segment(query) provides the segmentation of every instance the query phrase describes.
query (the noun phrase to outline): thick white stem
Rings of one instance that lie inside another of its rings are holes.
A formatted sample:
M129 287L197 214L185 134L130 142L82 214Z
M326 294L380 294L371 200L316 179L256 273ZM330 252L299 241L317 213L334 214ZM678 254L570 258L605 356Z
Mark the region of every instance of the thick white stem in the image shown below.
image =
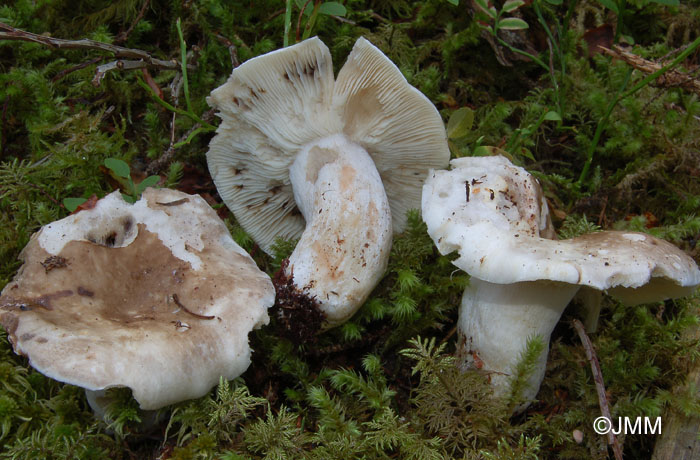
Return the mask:
M289 171L296 202L306 221L306 227L287 265L286 275L291 276L297 288L316 300L320 309L326 316L327 326L337 325L349 319L364 302L385 271L392 241L392 219L388 201L381 179L372 159L364 149L341 135L332 135L307 145L298 153Z
M529 386L524 392L525 401L530 401L536 396L545 372L550 336L563 311L578 290L578 286L565 283L544 281L522 282L507 285L491 283L472 277L469 285L464 292L459 313L459 325L460 339L458 347L458 355L463 369L476 367L491 373L490 378L496 396L507 396L510 391L510 381L530 337L540 336L546 346L529 381Z

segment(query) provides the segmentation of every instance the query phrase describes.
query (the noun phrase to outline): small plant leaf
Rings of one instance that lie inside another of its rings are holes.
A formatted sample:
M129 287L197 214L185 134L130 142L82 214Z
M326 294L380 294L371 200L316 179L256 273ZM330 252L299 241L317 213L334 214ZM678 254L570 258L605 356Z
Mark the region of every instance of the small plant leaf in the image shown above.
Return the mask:
M555 6L561 5L563 2L563 0L544 0L548 3Z
M562 121L562 119L559 113L555 111L548 111L544 116L544 120L551 121Z
M679 0L650 0L650 2L668 6L677 6L680 4Z
M160 176L156 175L153 175L146 178L137 185L136 190L137 194L141 194L147 187L151 187L156 185L160 180Z
M524 20L517 18L512 17L502 18L504 19L499 20L498 24L498 28L508 30L517 30L528 29L529 25Z
M600 3L605 7L617 14L619 14L619 9L617 3L613 0L599 0Z
M122 197L126 202L131 204L135 203L136 199L131 195L125 194L126 193L122 193Z
M456 139L467 135L471 130L474 119L474 113L472 109L468 107L463 107L453 112L447 124L447 134L449 139Z
M494 19L496 18L495 10L489 7L488 0L475 0L476 5L491 18Z
M326 2L321 4L319 10L319 14L332 15L341 17L345 17L347 13L345 6L338 2Z
M503 4L502 11L502 12L507 13L509 13L516 10L517 9L526 3L522 0L508 0Z
M88 200L84 198L80 198L71 197L67 198L63 198L63 204L68 211L70 212L74 212L79 206L87 201Z
M458 6L459 4L459 0L447 0L448 2L449 3L455 6Z
M124 178L130 178L130 169L127 163L121 160L113 158L108 158L104 160L104 165L112 171L118 176Z

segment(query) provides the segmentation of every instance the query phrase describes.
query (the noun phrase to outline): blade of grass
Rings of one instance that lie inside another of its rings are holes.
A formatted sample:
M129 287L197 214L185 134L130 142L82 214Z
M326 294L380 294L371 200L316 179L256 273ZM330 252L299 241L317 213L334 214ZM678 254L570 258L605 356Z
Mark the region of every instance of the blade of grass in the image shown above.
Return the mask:
M188 81L188 77L186 65L187 53L186 49L186 45L183 34L181 26L181 21L179 17L176 22L176 26L178 33L180 45L181 53L181 69L183 80L183 90L184 92L187 110L188 112L193 113L190 99Z

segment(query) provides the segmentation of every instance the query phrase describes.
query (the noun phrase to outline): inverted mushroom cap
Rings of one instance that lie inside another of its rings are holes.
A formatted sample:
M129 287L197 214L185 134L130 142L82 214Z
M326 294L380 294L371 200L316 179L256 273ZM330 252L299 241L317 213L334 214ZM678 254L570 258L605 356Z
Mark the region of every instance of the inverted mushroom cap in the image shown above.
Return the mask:
M222 121L207 153L209 168L220 195L244 228L265 251L269 252L276 237L291 239L299 238L305 227L305 221L297 209L289 177L289 168L302 147L326 136L342 134L368 152L381 176L390 205L395 232L404 229L406 210L419 207L422 182L430 169L445 167L449 157L443 121L432 103L416 89L409 85L394 64L364 38L358 40L335 81L333 75L331 57L327 47L316 37L298 44L249 60L234 70L227 83L213 91L207 102L218 110Z
M628 303L647 302L690 294L700 282L700 271L692 259L672 244L643 233L609 231L590 234L567 240L558 241L547 238L549 230L541 213L546 211L546 206L525 198L537 184L525 170L514 166L502 157L473 157L452 160L452 171L433 171L425 183L423 197L423 216L431 236L442 254L457 250L460 256L453 263L473 276L492 283L507 284L523 281L549 280L587 286L607 291Z
M220 376L231 379L243 373L250 363L249 331L268 322L267 309L274 303L274 289L268 276L259 270L249 255L232 240L226 227L201 197L165 189L146 189L141 200L132 205L125 203L117 191L98 201L96 206L45 226L33 236L21 254L24 264L15 279L6 286L0 297L0 322L7 331L16 352L28 356L33 367L51 378L93 390L129 386L142 409L154 409L183 400L201 396L218 383Z

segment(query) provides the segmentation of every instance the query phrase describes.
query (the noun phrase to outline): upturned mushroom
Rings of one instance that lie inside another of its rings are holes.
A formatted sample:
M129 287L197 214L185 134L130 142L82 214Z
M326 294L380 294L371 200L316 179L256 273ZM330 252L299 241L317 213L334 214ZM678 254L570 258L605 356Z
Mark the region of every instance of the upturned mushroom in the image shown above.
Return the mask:
M646 234L633 232L601 231L558 242L552 227L546 202L538 182L522 168L514 166L502 156L458 158L451 162L452 170L431 172L423 190L422 212L429 232L442 255L458 250L459 256L453 263L471 275L470 282L464 293L459 313L459 334L458 351L462 368L479 368L489 372L496 395L508 394L512 375L529 338L538 335L548 346L550 336L564 309L580 287L604 291L626 304L637 304L690 295L700 282L700 270L692 259L672 244ZM547 352L545 348L523 394L527 404L536 396L545 371Z
M435 107L422 93L410 86L393 63L368 41L360 37L335 80L329 50L317 37L252 59L235 69L226 83L212 92L208 102L217 109L222 121L207 153L208 165L220 195L240 223L264 251L269 253L276 238L300 240L276 280L277 302L285 314L301 310L307 322L330 327L346 321L363 303L386 269L393 231L403 230L407 210L419 207L422 182L431 168L446 167L449 155L443 122Z
M147 189L134 205L126 203L117 191L98 201L94 208L82 211L45 226L33 236L21 255L24 263L16 277L4 288L0 297L0 322L7 332L16 353L28 356L31 365L46 376L96 392L113 387L128 387L142 409L157 409L176 402L202 396L218 383L221 376L232 379L244 372L250 363L249 331L268 322L267 309L274 303L274 289L268 276L259 270L250 256L232 240L225 225L201 197L166 189ZM90 399L95 402L97 394L89 393Z

